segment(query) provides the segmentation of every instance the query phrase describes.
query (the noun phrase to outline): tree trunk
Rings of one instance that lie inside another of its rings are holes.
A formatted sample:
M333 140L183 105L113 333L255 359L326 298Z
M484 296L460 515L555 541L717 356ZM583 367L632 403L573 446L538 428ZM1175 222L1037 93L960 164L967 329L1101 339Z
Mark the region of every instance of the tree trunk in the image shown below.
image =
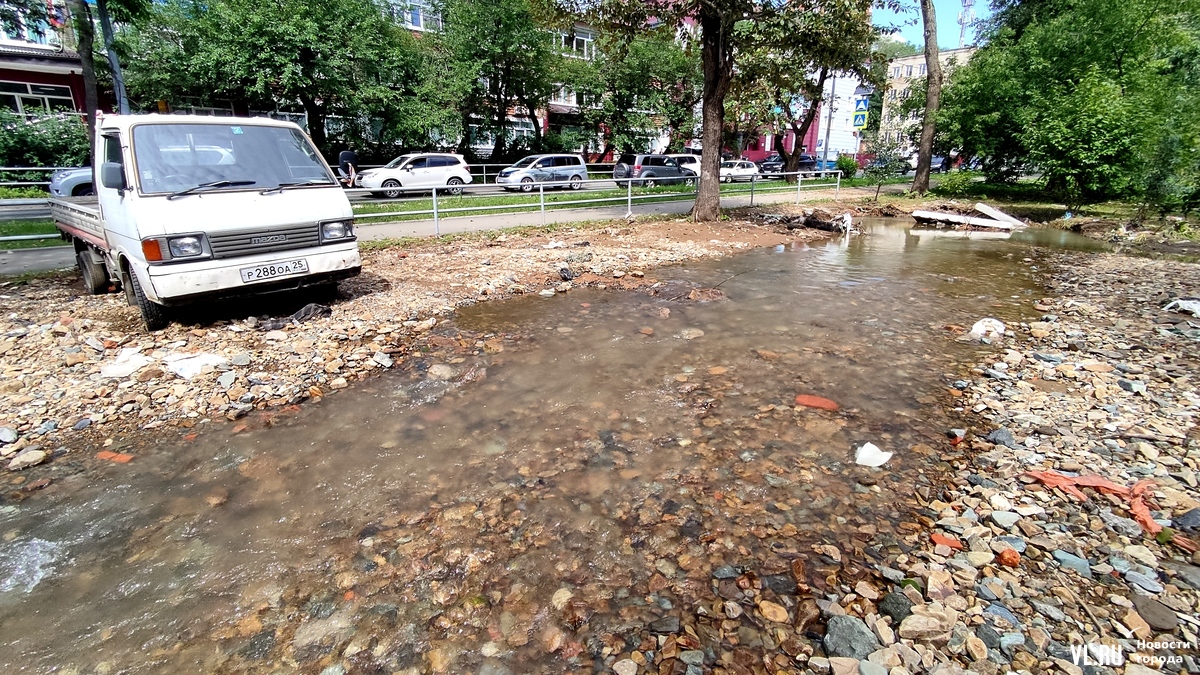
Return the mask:
M312 99L305 97L301 97L300 102L307 116L308 133L313 142L326 157L338 155L333 149L327 146L327 138L325 126L325 116L322 108Z
M90 12L84 0L70 0L69 10L73 18L81 64L82 77L84 84L85 117L90 150L90 157L94 157L95 133L95 115L99 108L98 97L98 88L93 59L94 37L94 26Z
M920 139L918 161L912 189L919 194L928 193L933 145L935 134L935 120L940 104L942 77L937 40L937 29L935 11L933 0L921 0L922 15L924 28L925 58L927 69L927 89L924 116Z
M107 9L107 0L95 0L100 20L103 38L112 74L114 93L117 99L118 110L123 116L130 113L122 71L117 54L113 46L114 38L111 19Z
M722 146L722 133L724 125L724 101L732 78L733 46L727 34L727 29L720 13L711 3L701 3L699 15L702 47L702 63L704 74L702 113L702 152L700 164L700 177L696 199L692 212L693 220L700 222L718 221L720 216L720 186L719 169Z

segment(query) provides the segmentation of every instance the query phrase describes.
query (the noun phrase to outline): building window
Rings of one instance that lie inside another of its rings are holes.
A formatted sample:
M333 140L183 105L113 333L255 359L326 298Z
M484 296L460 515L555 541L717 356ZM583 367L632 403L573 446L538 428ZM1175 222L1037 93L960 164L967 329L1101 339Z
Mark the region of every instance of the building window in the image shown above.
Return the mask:
M46 114L52 112L74 112L76 108L69 87L11 82L0 82L0 107L27 116Z
M568 33L561 33L559 45L562 51L567 55L590 60L595 57L595 35L588 31L580 29Z
M919 66L919 75L923 76L927 74L927 67L924 63Z
M897 98L897 91L893 89L894 90L889 90L888 95L889 100L895 101Z
M892 75L895 79L896 78L900 77L901 73L902 70L900 66L894 66Z
M912 65L908 65L907 67L906 65L906 77L912 77L914 69Z
M416 31L439 30L443 27L440 15L431 8L428 0L409 0L405 2L394 1L392 5L394 18L409 28Z
M559 87L552 96L551 102L567 105L576 105L576 94L573 89L566 87Z

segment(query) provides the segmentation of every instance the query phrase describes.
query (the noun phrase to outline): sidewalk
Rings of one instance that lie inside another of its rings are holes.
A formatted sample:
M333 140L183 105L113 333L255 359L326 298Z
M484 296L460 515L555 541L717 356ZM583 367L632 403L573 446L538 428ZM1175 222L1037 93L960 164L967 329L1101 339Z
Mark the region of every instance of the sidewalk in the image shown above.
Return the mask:
M544 216L537 208L518 213L464 216L439 219L436 231L433 219L383 223L358 223L356 227L360 241L374 241L393 238L433 236L437 233L446 234L502 229L513 227L571 223L625 218L628 206L621 204L611 207L547 210ZM69 268L75 265L74 249L68 246L0 251L0 277ZM690 197L678 201L649 203L633 203L634 216L659 215L684 215L690 212L694 199ZM794 203L797 195L793 189L754 194L754 204ZM801 203L834 199L834 189L805 190L801 194ZM874 195L874 189L843 187L840 191L841 199L855 199ZM723 209L750 206L749 194L722 198Z

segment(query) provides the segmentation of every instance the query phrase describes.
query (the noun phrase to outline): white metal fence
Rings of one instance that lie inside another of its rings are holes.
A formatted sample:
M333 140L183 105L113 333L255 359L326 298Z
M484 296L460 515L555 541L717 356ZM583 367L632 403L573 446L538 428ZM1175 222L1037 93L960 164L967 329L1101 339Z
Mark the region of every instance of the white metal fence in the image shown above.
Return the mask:
M446 206L438 202L452 196L459 200L463 198L495 198L495 192L481 193L477 185L472 184L450 187L421 188L416 195L407 199L389 200L389 205L426 199L423 194L430 193L431 208L426 209L409 209L355 214L358 221L419 216L432 216L435 235L440 235L440 221L458 215L481 214L496 215L539 211L542 225L546 224L546 211L553 210L609 206L626 204L626 216L633 215L633 203L652 201L656 203L693 199L697 193L697 188L690 186L683 190L653 191L645 187L647 179L632 178L614 179L610 178L577 181L581 186L616 185L624 188L626 195L561 200L546 202L546 189L565 188L567 184L561 181L541 182L536 184L538 201L472 206ZM803 191L807 189L834 189L836 198L840 196L841 172L836 170L781 173L781 179L769 180L756 175L742 182L723 183L720 187L721 197L748 196L752 207L756 196L766 193L795 192L795 202L799 203ZM381 189L354 188L345 191L351 194L377 194ZM797 177L794 185L786 183L783 179Z
M446 206L447 197L453 197L456 201L498 197L493 184L470 184L452 187L444 186L414 190L411 197L385 201L380 203L401 205L407 202L431 201L431 208L355 213L357 221L397 219L428 220L414 217L431 216L435 235L441 235L441 222L444 218L473 214L497 215L539 212L541 225L546 225L546 211L551 210L596 208L625 204L627 216L632 216L634 204L648 202L659 203L685 201L696 197L697 186L680 184L679 190L646 187L646 178L580 180L581 187L606 185L624 189L625 195L586 197L587 192L580 192L580 198L546 202L547 189L566 188L566 182L541 182L536 184L538 201L518 201L530 197L533 192L511 195L512 202L470 206ZM757 196L772 193L794 193L794 202L799 203L803 190L833 188L836 198L840 196L841 172L835 170L783 173L779 179L768 179L755 175L744 181L719 184L721 198L749 196L749 205L753 206ZM57 238L59 234L0 236L0 242ZM354 188L344 190L348 194L371 195L382 191L378 189ZM787 177L796 177L794 185L784 182Z

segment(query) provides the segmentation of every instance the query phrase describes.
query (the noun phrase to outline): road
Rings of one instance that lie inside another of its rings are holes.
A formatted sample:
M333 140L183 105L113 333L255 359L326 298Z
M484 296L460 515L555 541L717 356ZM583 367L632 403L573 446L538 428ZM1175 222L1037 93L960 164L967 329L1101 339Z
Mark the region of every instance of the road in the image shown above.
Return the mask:
M608 207L549 210L543 214L537 210L512 213L441 218L436 224L432 219L385 223L361 223L356 226L360 241L470 232L557 223L572 223L623 218L628 212L626 204ZM53 247L47 248L0 251L0 277L69 268L75 265L74 254L72 247ZM632 212L635 216L685 214L689 212L694 200L689 196L676 201L649 203L634 202ZM796 194L792 187L778 192L757 193L754 197L754 204L767 203L795 202ZM750 205L750 195L739 195L722 197L722 208L732 208ZM828 199L835 197L833 189L814 189L803 192L803 200ZM848 188L841 191L843 195L871 195L874 191L860 188ZM601 189L608 189L603 184L599 184Z

